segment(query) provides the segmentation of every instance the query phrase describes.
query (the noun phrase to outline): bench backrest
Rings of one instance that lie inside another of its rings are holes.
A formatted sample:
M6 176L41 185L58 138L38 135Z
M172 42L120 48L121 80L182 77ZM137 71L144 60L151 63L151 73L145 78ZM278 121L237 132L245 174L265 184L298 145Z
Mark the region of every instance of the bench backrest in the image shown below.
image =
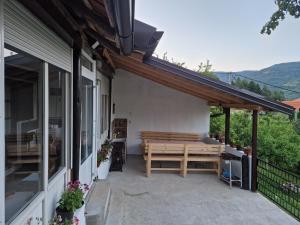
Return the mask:
M150 140L159 140L178 141L200 141L202 136L196 133L187 133L169 132L165 132L147 131L142 131L141 134L141 138L143 141Z
M224 146L219 144L210 144L200 143L190 144L186 144L160 143L148 143L146 148L145 149L145 153L147 153L150 148L151 154L176 154L181 155L185 154L190 155L220 155L220 153L224 151Z
M220 155L220 153L224 151L224 145L218 144L208 144L202 143L204 144L188 144L187 147L188 154L193 155Z
M173 144L167 143L169 144L159 143L149 143L145 149L145 153L148 153L149 149L150 150L152 154L176 154L183 155L185 151L185 145L183 144Z

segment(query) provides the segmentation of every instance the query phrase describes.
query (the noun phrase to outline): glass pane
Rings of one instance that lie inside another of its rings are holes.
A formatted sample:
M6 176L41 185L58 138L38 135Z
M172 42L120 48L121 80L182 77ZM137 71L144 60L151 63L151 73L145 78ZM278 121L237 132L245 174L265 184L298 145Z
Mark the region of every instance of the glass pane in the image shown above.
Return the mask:
M85 57L86 56L81 55L81 65L87 69L93 72L93 64L90 60Z
M84 77L82 77L82 111L81 130L82 128L81 135L81 163L83 163L92 152L93 128L93 82L90 80Z
M48 165L49 163L48 171L49 179L65 165L65 97L66 89L65 91L66 72L59 68L49 64L49 158Z
M42 144L43 132L43 65L42 61L26 54L21 53L15 50L11 50L7 48L5 51L5 140L5 195L5 218L7 222L20 212L33 198L36 194L42 190L43 158Z

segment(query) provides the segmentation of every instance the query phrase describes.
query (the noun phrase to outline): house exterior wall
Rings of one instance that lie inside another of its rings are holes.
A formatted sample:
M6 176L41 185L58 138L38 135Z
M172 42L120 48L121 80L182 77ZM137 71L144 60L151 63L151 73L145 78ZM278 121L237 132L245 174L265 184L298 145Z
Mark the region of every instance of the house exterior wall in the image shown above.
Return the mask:
M115 105L115 111L114 118L128 118L128 129L127 144L128 154L141 154L140 146L140 131L159 131L182 132L192 132L201 134L205 137L209 131L209 121L210 117L209 108L206 101L164 86L123 70L117 70L113 82L113 102Z
M44 114L43 119L43 169L42 190L35 195L29 202L26 202L25 207L9 224L24 225L28 223L32 218L31 225L40 224L47 224L52 216L58 201L69 179L70 158L72 128L71 130L72 108L72 82L72 48L70 47L53 32L44 25L39 19L35 17L24 7L16 1L12 0L0 1L0 84L1 88L0 97L0 141L5 144L5 128L10 129L5 124L5 100L4 96L6 95L4 85L4 42L10 46L35 57L43 61L43 70L44 74L43 85L43 110ZM68 78L66 84L66 91L65 126L65 166L58 171L52 178L48 180L48 131L49 125L48 121L49 113L49 93L48 70L50 63L68 72ZM0 224L5 224L5 163L0 162L0 175ZM1 160L5 160L5 145L0 145L0 152Z

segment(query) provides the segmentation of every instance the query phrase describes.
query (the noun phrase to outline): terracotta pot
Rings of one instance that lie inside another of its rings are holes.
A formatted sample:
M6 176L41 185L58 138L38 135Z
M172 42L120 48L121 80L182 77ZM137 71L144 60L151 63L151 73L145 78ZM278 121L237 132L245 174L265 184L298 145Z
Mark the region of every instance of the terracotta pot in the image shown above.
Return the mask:
M244 148L244 152L248 157L248 155L252 155L252 148L250 147L246 147L248 148Z

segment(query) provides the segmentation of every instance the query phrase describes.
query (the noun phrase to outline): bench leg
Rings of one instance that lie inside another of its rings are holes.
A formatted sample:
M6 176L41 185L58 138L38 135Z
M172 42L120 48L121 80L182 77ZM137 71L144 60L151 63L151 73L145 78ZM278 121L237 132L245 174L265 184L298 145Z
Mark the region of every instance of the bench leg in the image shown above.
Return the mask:
M151 160L147 159L146 168L146 175L148 178L151 174Z
M221 163L219 160L217 163L217 172L219 178L221 174Z
M184 160L183 163L183 176L184 178L187 174L187 160Z
M184 162L182 161L180 161L180 173L183 177L184 175Z

